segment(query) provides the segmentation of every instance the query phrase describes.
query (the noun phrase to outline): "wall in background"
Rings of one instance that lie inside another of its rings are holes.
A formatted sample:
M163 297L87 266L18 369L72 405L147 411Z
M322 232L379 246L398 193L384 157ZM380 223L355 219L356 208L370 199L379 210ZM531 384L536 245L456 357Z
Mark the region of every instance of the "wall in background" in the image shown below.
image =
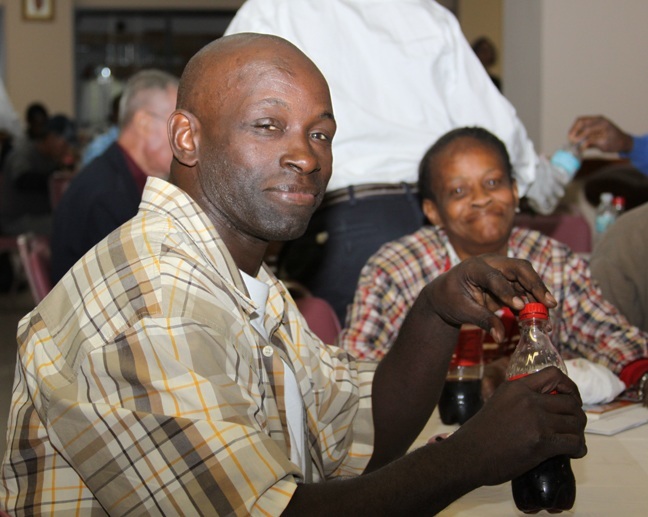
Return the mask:
M491 70L495 75L502 76L503 49L502 38L502 0L459 0L457 8L457 16L461 24L462 30L468 41L472 44L477 37L484 36L488 37L493 43L497 51L499 56L497 61Z
M569 126L579 114L605 114L629 132L648 133L648 105L645 101L648 67L641 55L648 46L648 32L645 27L648 16L648 2L636 0L529 0L503 0L503 40L504 46L503 79L506 94L516 108L538 150L548 154L564 142Z
M7 90L18 113L22 114L29 103L37 100L43 102L52 113L59 112L73 115L75 110L74 65L74 14L76 8L102 9L237 9L244 0L54 0L54 16L52 20L44 21L29 21L24 19L22 13L22 0L0 0L0 8L4 8L4 54L5 60L4 79Z

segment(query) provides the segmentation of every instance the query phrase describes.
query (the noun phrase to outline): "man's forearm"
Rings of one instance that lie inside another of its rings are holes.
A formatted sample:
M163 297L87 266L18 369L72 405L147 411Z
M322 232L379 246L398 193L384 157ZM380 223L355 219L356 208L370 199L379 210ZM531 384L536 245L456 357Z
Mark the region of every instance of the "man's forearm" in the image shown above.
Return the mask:
M462 460L457 445L449 441L425 446L375 472L354 478L315 484L299 485L283 515L307 515L311 516L346 515L434 515L458 498L479 486L478 478L480 474L477 470L470 467L470 462Z
M419 299L403 323L398 339L377 368L372 387L372 399L375 434L374 453L366 471L371 471L381 467L404 454L425 425L438 401L458 336L459 329L450 326L438 317L431 306L425 300Z

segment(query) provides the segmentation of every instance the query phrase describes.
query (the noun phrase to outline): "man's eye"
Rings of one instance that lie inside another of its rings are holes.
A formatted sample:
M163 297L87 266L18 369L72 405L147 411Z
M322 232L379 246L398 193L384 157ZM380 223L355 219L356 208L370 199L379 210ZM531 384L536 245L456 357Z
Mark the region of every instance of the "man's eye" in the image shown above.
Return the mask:
M275 124L269 123L260 123L262 124L257 124L258 129L259 128L264 129L271 131L277 130L279 129Z
M328 135L322 132L316 132L311 134L311 137L317 140L326 141L330 141L331 139Z

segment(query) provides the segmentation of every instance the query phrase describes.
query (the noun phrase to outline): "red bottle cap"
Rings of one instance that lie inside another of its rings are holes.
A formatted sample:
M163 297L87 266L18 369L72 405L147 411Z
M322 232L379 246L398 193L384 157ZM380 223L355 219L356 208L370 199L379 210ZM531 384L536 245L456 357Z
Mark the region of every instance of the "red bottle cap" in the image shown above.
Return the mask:
M519 320L525 320L533 318L542 319L548 319L548 311L545 305L541 303L527 303L521 311L519 315Z

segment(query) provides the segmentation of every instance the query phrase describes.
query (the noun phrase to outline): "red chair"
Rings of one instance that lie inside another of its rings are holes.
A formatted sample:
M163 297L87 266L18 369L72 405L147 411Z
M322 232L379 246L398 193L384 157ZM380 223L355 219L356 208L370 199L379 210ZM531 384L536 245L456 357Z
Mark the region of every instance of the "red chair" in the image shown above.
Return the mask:
M592 233L590 225L584 216L577 214L565 213L545 215L541 215L522 213L515 216L515 225L536 230L569 246L574 252L589 254L592 250Z
M19 235L17 240L20 257L32 295L36 304L40 303L53 287L50 274L50 247L49 238L43 235L38 235L28 233Z
M341 330L340 322L335 312L330 304L325 300L321 298L313 296L306 296L296 299L295 301L300 311L306 320L310 329L326 344L334 344L337 337Z

